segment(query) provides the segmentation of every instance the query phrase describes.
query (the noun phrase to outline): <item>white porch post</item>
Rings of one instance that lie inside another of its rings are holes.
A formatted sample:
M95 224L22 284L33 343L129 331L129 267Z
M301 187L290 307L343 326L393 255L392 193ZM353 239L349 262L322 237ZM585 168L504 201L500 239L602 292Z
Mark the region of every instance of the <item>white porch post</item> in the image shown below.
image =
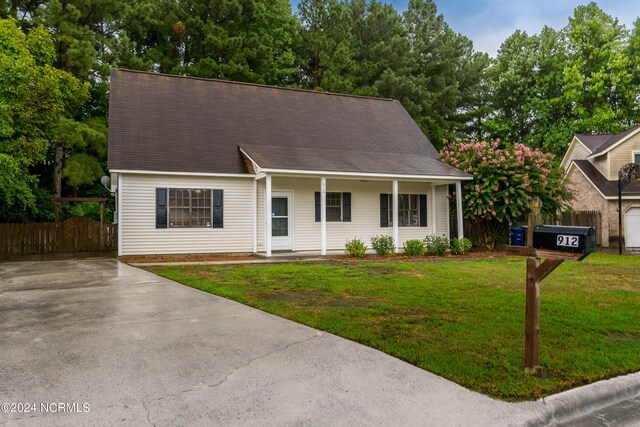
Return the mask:
M265 223L265 248L267 257L271 257L272 253L271 247L272 233L272 180L270 175L266 175L265 184L265 211L264 215Z
M254 178L253 184L252 201L253 199L252 206L253 210L252 215L252 250L254 254L257 253L257 225L258 217L257 219L258 213L258 183Z
M327 251L326 220L326 178L321 176L321 204L320 208L321 226L321 255L326 255Z
M456 202L457 224L457 230L458 238L460 239L464 238L463 223L462 200L462 190L461 181L456 181Z
M432 183L431 186L431 196L432 216L432 233L433 235L437 235L437 228L436 223L437 225L437 220L436 213L437 215L436 198L436 187L434 183Z
M117 252L118 256L122 256L123 251L122 248L122 231L123 223L122 219L123 215L122 204L123 193L122 186L122 174L118 172L117 183L116 204L117 214L117 248Z
M398 226L399 222L398 213L398 180L393 180L392 187L392 207L393 225L392 223L393 229L393 238L395 247L395 251L398 252L399 248L399 239Z

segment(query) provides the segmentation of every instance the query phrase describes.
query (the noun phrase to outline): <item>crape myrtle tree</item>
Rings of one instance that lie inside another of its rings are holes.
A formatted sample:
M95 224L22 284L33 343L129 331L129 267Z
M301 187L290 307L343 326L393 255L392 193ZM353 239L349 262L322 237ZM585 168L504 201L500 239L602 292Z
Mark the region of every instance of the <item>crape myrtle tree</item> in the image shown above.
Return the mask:
M491 142L483 141L474 141L447 144L440 153L441 161L473 175L475 180L463 183L463 196L464 216L474 227L476 243L490 247L507 242L510 225L525 221L529 211L528 202L532 197L537 196L542 200L542 215L554 215L569 203L570 195L562 183L562 172L555 161L553 154L548 154L520 143L504 143L496 140Z

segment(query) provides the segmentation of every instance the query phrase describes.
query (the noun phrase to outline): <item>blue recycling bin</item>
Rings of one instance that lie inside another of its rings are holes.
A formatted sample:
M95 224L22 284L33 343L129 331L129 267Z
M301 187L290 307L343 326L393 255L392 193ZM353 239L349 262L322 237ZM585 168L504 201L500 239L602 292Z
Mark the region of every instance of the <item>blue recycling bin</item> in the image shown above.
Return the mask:
M521 227L512 227L511 230L511 245L514 246L525 246L525 242L526 234L525 228Z

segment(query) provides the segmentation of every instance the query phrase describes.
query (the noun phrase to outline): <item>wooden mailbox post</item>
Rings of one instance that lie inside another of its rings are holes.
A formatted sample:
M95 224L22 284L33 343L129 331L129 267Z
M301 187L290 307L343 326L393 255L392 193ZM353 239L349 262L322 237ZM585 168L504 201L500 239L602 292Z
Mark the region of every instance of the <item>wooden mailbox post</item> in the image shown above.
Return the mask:
M541 377L546 377L546 369L539 365L539 337L540 315L540 283L561 264L566 260L582 261L590 253L572 252L567 252L560 250L534 248L534 231L536 226L541 224L541 200L536 196L530 203L531 210L528 219L527 246L507 246L506 252L510 254L527 257L526 286L526 307L525 328L524 361L525 372Z

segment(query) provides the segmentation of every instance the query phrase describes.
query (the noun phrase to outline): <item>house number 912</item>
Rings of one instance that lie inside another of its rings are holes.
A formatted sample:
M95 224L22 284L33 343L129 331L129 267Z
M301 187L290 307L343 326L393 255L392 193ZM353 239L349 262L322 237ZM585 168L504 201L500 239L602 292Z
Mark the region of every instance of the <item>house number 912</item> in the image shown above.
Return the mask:
M557 245L559 246L572 247L576 247L580 246L578 244L579 238L578 236L562 235L558 235L557 238Z

